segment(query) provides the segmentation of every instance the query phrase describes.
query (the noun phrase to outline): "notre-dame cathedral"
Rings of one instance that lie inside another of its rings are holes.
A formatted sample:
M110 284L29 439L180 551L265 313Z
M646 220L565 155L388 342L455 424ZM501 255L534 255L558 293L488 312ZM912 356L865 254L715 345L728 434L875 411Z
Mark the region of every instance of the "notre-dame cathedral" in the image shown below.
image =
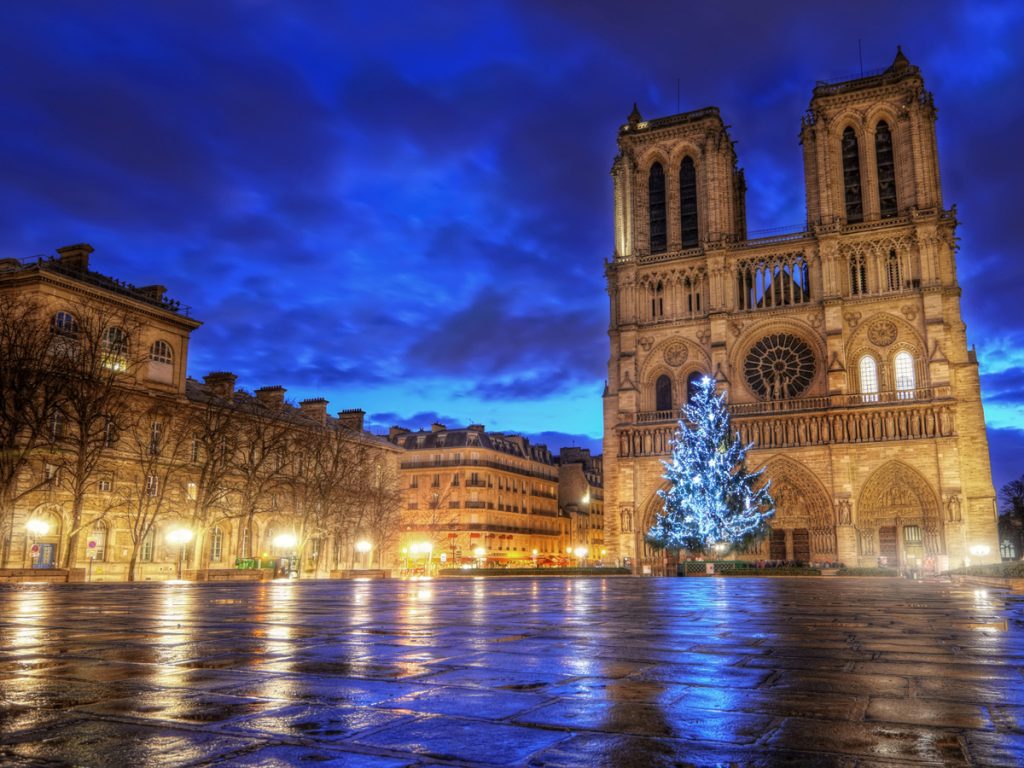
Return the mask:
M734 427L753 446L748 466L765 466L777 505L769 537L743 557L937 569L997 560L996 509L975 353L967 345L955 265L957 220L942 202L935 129L936 109L918 68L900 52L882 74L816 86L800 130L805 172L807 222L803 231L756 238L746 236L744 177L725 124L714 107L646 121L635 108L620 130L613 172L615 208L615 257L605 266L610 304L610 360L604 408L606 535L609 559L627 560L640 572L657 572L663 554L650 550L643 539L662 503L657 495L679 412L697 376L712 375L727 394Z

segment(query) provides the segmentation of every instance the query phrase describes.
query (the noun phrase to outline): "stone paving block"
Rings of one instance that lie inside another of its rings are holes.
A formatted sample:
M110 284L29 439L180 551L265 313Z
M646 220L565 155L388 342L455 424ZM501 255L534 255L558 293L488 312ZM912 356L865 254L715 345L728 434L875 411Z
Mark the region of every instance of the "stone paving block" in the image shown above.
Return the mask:
M260 675L237 687L222 689L221 692L239 696L312 703L333 704L347 704L361 706L369 706L385 700L407 695L423 690L423 686L395 681L289 675Z
M195 724L220 724L237 718L271 709L274 705L267 701L222 695L207 692L185 693L166 691L145 691L129 698L105 700L77 707L75 712L121 717Z
M321 746L290 745L278 744L259 748L248 753L225 755L221 764L249 768L290 768L294 766L308 765L320 768L403 768L410 765L410 760L406 759L348 752L327 751Z
M145 766L149 768L170 768L209 761L214 762L226 753L239 750L246 745L243 740L219 734L172 729L163 724L150 726L99 720L75 719L54 724L41 731L25 732L7 745L6 750L20 757L59 762L66 765L85 766L92 768L123 768L127 766Z
M375 706L388 709L397 709L436 714L496 720L500 720L540 706L551 701L548 696L514 692L438 686L412 694L380 702Z
M295 705L239 719L229 725L228 729L232 731L258 732L266 735L299 738L322 742L340 742L362 732L414 720L407 711L399 713L369 708L313 705Z
M865 720L893 723L915 724L963 729L983 729L993 727L982 706L974 704L915 698L871 698L865 714Z
M968 761L958 734L952 731L914 726L887 724L830 722L824 729L821 723L811 719L789 718L768 738L767 744L773 747L850 755L892 760L911 760L936 763L948 766L969 765Z
M392 727L353 739L355 743L396 750L407 750L417 754L441 759L461 760L480 765L511 765L523 762L532 754L566 738L567 734L562 732L438 716L429 716L411 723Z
M975 765L991 768L1020 768L1024 763L1024 735L1016 733L1000 733L976 731L971 731L964 736L967 747L967 751Z

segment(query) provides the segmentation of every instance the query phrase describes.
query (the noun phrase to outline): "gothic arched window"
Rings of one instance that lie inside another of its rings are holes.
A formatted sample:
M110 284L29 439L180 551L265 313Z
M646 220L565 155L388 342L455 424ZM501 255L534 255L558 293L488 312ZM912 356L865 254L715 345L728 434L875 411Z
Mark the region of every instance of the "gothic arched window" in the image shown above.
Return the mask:
M690 401L697 390L697 388L702 378L706 375L700 371L694 371L687 377L687 401Z
M901 265L895 250L890 250L889 254L886 261L886 270L887 290L892 291L896 291L900 289L901 283Z
M655 163L651 168L649 174L649 199L650 249L652 253L664 252L667 247L666 212L666 195L664 169L660 163Z
M651 296L651 316L653 320L664 316L664 288L663 283L659 281L652 289Z
M916 384L915 377L913 357L909 352L901 351L894 357L895 388L897 391L897 396L903 399L912 398Z
M875 149L879 191L880 214L883 219L896 216L898 211L895 179L892 137L888 124L882 120L876 127L875 140Z
M669 376L663 374L656 379L655 389L656 403L655 410L660 411L667 411L672 410L672 383Z
M686 248L697 246L699 241L696 176L694 163L691 157L685 157L682 161L679 172L680 206L682 247Z
M877 364L874 358L870 355L864 355L860 360L858 365L859 375L860 392L864 401L869 402L877 401L879 388Z
M854 255L849 258L851 295L861 295L868 293L867 282L867 277L866 260L863 255Z
M841 148L845 201L845 208L847 223L855 223L863 221L863 213L858 141L852 127L848 127L843 131Z

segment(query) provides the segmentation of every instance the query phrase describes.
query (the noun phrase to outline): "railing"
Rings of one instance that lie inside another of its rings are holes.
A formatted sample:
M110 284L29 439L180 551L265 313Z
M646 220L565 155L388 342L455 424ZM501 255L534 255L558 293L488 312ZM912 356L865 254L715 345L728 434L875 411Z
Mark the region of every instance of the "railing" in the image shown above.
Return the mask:
M487 482L483 480L474 479L470 478L465 481L466 487L474 487L483 488L487 487Z
M766 415L867 406L872 407L893 403L908 403L947 399L951 397L951 388L947 386L919 388L911 390L892 390L875 393L849 393L801 398L729 404L728 408L731 415L735 417L741 417L753 415ZM680 411L672 410L640 412L634 414L633 423L649 423L671 421L678 421L681 417Z
M755 449L774 449L836 444L865 443L951 437L956 435L955 412L951 404L938 399L929 402L915 399L893 399L862 404L870 407L814 412L775 412L749 413L734 420L732 425L744 442L753 443ZM618 456L623 457L662 456L669 454L676 427L668 422L649 422L617 428Z
M478 467L495 469L520 476L527 476L554 482L557 481L557 474L546 474L489 460L481 459L474 460L465 458L457 459L443 459L439 461L430 460L422 461L401 461L401 469L417 469L463 467Z

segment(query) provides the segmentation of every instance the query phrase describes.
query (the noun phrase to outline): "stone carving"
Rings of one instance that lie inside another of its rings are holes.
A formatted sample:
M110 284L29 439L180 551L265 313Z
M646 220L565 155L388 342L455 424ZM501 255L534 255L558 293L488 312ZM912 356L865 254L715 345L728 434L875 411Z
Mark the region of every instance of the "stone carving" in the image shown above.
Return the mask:
M849 312L844 315L844 318L851 329L855 329L859 323L862 316L860 312Z
M839 499L836 503L838 520L840 525L852 525L852 509L850 501L847 499Z
M703 329L697 333L697 338L702 346L707 346L711 338L711 334L709 329Z
M743 324L736 320L731 320L729 323L729 328L732 333L734 337L738 337L742 332L743 328Z
M869 341L877 346L883 347L891 345L896 340L897 334L897 329L896 325L893 321L886 319L879 319L870 324L867 334Z
M950 522L962 522L962 517L961 502L959 496L953 493L952 495L948 496L946 504L947 516L947 520Z
M664 352L664 359L667 364L673 367L678 367L685 363L688 357L688 351L686 345L680 342L676 342L667 347Z
M631 507L622 507L620 511L620 530L624 533L631 533L633 530L633 517Z
M916 317L918 312L917 308L911 305L906 305L902 307L901 306L900 311L909 322L913 322Z
M648 336L646 337L641 337L639 340L639 344L644 351L646 352L650 350L654 342L654 338Z

